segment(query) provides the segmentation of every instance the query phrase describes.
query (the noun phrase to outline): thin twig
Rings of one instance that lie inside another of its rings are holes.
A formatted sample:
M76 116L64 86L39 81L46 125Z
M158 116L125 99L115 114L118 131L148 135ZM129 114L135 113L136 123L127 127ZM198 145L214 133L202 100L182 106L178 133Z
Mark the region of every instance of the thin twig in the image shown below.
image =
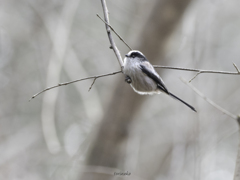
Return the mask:
M76 80L63 83L60 83L57 85L49 87L37 93L30 98L29 101L34 98L41 94L42 93L51 89L66 85L71 84L76 82L85 80L90 79L96 78L95 79L102 77L114 75L120 73L121 73L121 71L117 71L115 72L109 73L101 75L92 76ZM93 85L92 83L91 87Z
M197 72L197 74L192 78L191 79L189 82L190 82L198 76L199 74L204 73L208 73L223 74L236 75L240 75L240 74L239 70L235 64L234 65L234 66L237 70L237 72L222 71L210 70L205 70L197 69L189 68L175 67L167 66L153 65L155 69L156 68L161 68L168 69L179 70L190 71Z
M240 72L240 71L236 64L234 62L233 64L236 69L239 74Z
M118 60L119 64L121 68L122 71L123 69L123 61L120 53L114 41L110 30L110 26L108 25L109 23L108 9L107 8L106 2L105 0L101 0L102 5L103 9L105 22L108 24L105 24L107 33L111 46L111 47L113 50Z
M94 78L93 82L92 82L91 86L90 86L88 91L89 91L93 88L92 87L94 84L97 78Z
M198 76L201 72L201 71L197 73L196 74L196 75L188 81L189 83Z
M109 26L110 28L118 37L131 51L132 49L124 40L114 29L112 26L105 21L97 14L96 14L98 18L99 16L100 20L102 20L105 24Z
M208 98L195 87L191 84L186 81L185 79L181 78L180 78L182 82L183 82L187 85L195 92L206 101L214 107L222 112L227 115L236 120L237 120L237 116L226 110L218 105L210 99Z

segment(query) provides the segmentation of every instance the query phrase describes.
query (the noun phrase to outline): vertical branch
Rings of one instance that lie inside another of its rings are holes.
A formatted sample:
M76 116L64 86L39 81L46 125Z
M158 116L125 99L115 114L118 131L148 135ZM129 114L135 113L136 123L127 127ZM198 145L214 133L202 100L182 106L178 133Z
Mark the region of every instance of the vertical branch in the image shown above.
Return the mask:
M103 9L104 17L106 23L108 23L104 26L106 26L106 29L110 43L111 44L110 48L113 49L114 52L118 60L119 64L121 68L122 71L123 67L123 62L120 52L117 47L113 39L110 28L107 24L111 24L109 22L109 17L108 12L109 14L107 7L106 2L105 0L101 0L102 5Z

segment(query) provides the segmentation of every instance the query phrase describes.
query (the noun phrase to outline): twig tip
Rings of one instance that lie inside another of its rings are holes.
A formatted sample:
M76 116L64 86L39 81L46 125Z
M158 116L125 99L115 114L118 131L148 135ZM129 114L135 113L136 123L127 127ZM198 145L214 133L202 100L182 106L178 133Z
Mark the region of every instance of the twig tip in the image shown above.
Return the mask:
M239 74L240 72L240 71L236 64L233 62L232 61L233 65L237 71Z
M28 101L29 102L36 97L35 95L31 97Z

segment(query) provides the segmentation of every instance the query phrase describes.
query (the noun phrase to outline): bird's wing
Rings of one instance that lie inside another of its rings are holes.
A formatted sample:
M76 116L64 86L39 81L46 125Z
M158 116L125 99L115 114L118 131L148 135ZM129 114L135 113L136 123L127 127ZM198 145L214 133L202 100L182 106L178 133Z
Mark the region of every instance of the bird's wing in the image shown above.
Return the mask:
M144 65L140 65L140 68L144 74L145 74L155 82L156 82L157 85L159 89L168 94L169 94L169 93L164 83L154 69L152 65L148 62L144 62Z

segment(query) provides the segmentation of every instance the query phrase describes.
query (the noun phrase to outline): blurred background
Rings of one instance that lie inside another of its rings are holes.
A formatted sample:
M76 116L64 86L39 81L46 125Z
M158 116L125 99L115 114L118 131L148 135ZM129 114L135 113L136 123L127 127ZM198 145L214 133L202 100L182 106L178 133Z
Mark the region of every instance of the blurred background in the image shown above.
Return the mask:
M31 96L49 86L89 76L107 73L120 70L119 65L113 52L109 47L109 43L104 24L95 16L98 14L103 17L101 2L96 0L0 0L0 179L19 180L39 180L112 179L129 179L164 180L171 179L220 180L233 179L238 143L238 127L235 121L210 105L183 83L179 78L191 79L196 73L163 69L157 69L169 90L195 107L199 113L193 112L182 104L165 95L141 96L133 92L129 85L125 83L123 74L97 79L90 92L87 92L93 80L87 80L45 92L29 102ZM111 24L133 49L140 49L153 64L213 70L235 71L232 61L240 67L240 13L239 9L240 1L236 0L170 0L117 0L107 1ZM239 76L215 74L200 74L192 83L199 90L222 107L236 115L240 114L240 85ZM130 50L113 34L115 41L123 56ZM114 172L131 172L130 176L114 176Z

